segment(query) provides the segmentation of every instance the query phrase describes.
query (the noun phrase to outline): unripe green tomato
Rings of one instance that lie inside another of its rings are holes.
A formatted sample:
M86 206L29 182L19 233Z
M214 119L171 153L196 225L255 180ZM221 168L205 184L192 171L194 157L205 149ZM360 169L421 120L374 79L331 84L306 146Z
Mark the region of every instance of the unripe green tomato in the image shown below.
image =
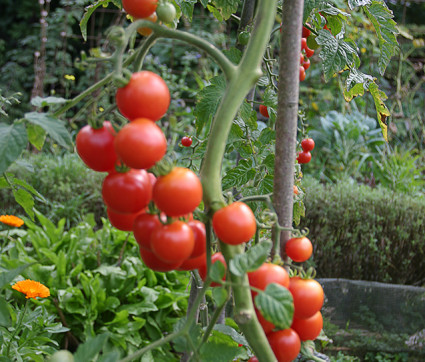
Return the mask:
M165 3L160 3L157 8L156 11L159 20L165 23L169 23L173 22L176 16L176 10L173 4L167 2Z
M74 357L72 353L67 350L60 350L56 352L48 359L48 362L74 362Z
M244 45L246 45L248 43L250 36L251 35L247 32L245 31L238 33L238 40L239 44Z

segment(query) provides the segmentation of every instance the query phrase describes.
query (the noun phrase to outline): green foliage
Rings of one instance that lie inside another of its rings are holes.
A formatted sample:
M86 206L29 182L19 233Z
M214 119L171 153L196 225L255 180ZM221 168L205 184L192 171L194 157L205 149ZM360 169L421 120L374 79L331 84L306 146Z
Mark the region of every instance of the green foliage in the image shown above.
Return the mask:
M301 219L301 227L308 227L315 250L312 260L317 269L318 276L387 282L399 284L410 284L421 283L425 278L423 259L425 252L423 241L425 226L423 217L425 210L425 202L424 198L410 197L400 193L391 193L381 188L374 189L351 182L341 182L336 185L323 185L306 178L306 193L305 202L307 211L305 219Z

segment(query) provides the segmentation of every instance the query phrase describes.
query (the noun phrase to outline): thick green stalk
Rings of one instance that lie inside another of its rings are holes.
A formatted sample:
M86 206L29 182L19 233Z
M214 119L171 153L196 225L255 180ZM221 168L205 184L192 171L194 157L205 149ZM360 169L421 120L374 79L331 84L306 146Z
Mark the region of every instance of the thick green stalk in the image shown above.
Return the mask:
M200 175L204 193L204 202L207 210L214 212L224 205L221 183L221 168L227 140L234 118L246 95L261 75L261 61L267 45L275 16L276 6L276 0L263 0L259 2L252 35L240 63L229 80L226 90L213 121L209 136L207 148ZM253 305L247 276L240 277L230 274L235 302L235 319L251 346L255 354L261 362L276 361L263 330L256 317ZM220 249L228 262L236 255L244 252L244 245L230 246L220 242Z

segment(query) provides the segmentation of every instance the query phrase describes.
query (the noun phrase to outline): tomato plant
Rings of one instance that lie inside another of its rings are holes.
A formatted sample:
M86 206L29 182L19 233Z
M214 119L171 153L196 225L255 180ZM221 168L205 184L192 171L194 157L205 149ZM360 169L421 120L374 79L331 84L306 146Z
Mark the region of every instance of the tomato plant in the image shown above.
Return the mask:
M296 331L302 341L311 340L315 340L319 335L323 327L323 320L321 312L319 311L309 318L305 319L301 319L294 316L293 322L291 328Z
M80 157L87 166L92 169L99 172L107 172L113 170L117 160L117 156L114 147L115 132L110 122L105 121L101 128L93 128L89 125L84 126L78 133L76 139L76 148Z
M214 232L221 241L227 244L236 245L249 241L254 235L256 231L256 220L253 212L247 205L241 202L233 202L233 203L222 208L214 213L212 221Z
M115 150L119 158L129 167L136 169L149 169L162 159L166 152L167 148L167 141L161 129L153 122L146 118L137 118L123 127L116 136L114 142Z
M156 10L158 2L157 0L122 0L122 5L124 10L130 15L136 18L147 18Z
M201 201L203 196L201 182L194 172L189 169L179 167L175 167L166 175L158 177L153 190L153 200L159 209L169 216L179 217L194 211Z
M321 309L324 301L324 294L323 290L321 286L318 282L313 279L303 279L299 277L290 277L289 289L293 297L294 303L294 316L298 318L306 319L311 317Z
M136 213L143 210L147 206L151 199L152 195L152 188L148 174L145 170L132 170L125 172L115 172L108 175L104 180L102 186L102 197L107 207L116 212L121 213Z
M298 355L300 351L301 347L301 343L300 339L298 335L293 329L289 328L290 329L281 330L269 333L267 337L271 347L276 357L278 362L290 362L294 360Z
M133 73L127 85L117 90L116 95L116 103L119 110L125 117L131 121L137 118L147 118L153 121L159 120L166 112L170 103L170 95L168 87L162 78L153 72L147 71L142 71Z
M303 262L307 260L311 257L313 251L313 247L311 242L308 238L304 237L298 238L292 238L287 241L285 245L285 251L287 255L291 259L296 262Z

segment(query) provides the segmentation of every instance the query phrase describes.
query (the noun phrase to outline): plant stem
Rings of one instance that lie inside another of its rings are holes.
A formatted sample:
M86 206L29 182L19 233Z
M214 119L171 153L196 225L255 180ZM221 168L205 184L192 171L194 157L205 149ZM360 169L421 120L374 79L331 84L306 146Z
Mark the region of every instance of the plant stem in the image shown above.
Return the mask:
M20 332L22 323L27 310L28 309L29 299L27 299L25 305L23 312L21 313L16 327L13 333L10 338L9 342L6 349L6 356L9 357L9 353L10 347L16 335Z
M288 0L284 2L283 11L283 17L282 21L284 25L282 30L280 52L278 104L276 124L275 172L273 201L279 218L279 224L286 228L291 228L293 220L293 197L294 167L296 144L299 92L299 56L301 49L301 39L303 8L304 1L300 0ZM282 259L284 259L285 242L290 239L290 231L281 231L280 239Z

